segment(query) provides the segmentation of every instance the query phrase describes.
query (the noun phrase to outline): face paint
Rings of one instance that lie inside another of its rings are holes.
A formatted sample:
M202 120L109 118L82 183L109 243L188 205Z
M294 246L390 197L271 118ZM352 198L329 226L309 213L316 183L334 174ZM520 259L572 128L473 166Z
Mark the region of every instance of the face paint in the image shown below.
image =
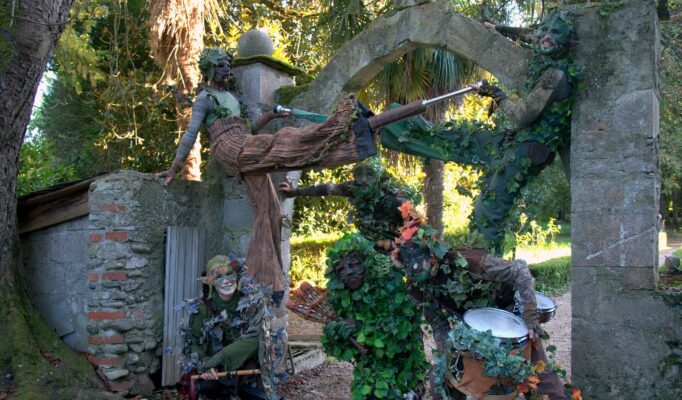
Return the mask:
M534 50L536 54L549 55L555 54L566 47L571 36L573 26L566 18L558 15L551 15L543 20L541 24L535 31L535 46Z
M353 253L341 260L337 268L340 280L342 281L345 287L351 290L355 290L361 287L364 281L365 269L363 261L357 254Z
M214 68L213 77L213 81L217 83L223 83L227 78L229 74L231 66L229 60L224 58L218 61Z
M219 296L223 299L230 299L235 292L237 288L237 275L233 273L230 274L222 274L215 277L213 281L213 285Z

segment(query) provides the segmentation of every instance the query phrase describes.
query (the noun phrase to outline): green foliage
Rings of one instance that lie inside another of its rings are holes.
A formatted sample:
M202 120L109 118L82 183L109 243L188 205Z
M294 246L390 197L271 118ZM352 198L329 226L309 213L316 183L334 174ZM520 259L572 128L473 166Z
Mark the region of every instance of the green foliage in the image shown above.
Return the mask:
M324 275L326 259L326 252L341 235L331 234L329 235L319 235L312 237L292 237L291 242L291 262L289 274L292 287L298 286L304 279L313 282L315 286L321 287L326 285L326 279Z
M353 230L347 217L351 211L351 207L347 199L339 196L326 196L322 197L297 197L295 203L292 225L292 234L299 236L311 236ZM304 172L299 182L299 187L304 187L333 182L342 182L352 179L350 166L338 167L340 168L317 170L308 170Z
M490 330L483 332L469 328L462 322L454 321L456 325L448 334L446 341L447 359L455 361L459 352L467 352L477 359L483 360L484 375L491 377L497 377L511 381L514 386L527 380L533 373L533 366L520 354L510 354L512 350L512 344L508 341L503 341L493 336ZM454 375L456 365L449 366Z
M133 0L108 6L104 1L81 1L81 7L73 7L71 17L73 22L63 34L50 67L55 77L50 83L50 88L33 120L32 124L55 152L51 155L56 165L72 166L79 177L119 168L130 168L149 172L165 169L173 158L177 136L175 102L170 93L158 90L155 84L161 79L161 73L151 59L148 45L147 2L143 0Z
M515 243L514 247L544 246L554 241L557 234L560 233L560 225L556 225L556 220L552 218L543 226L534 220L529 220L527 216L522 213L519 218L519 222L521 226L520 230L514 233Z
M669 21L661 21L660 26L662 46L662 52L660 62L660 146L660 167L662 180L661 191L662 204L668 205L672 208L678 209L681 204L671 204L675 196L682 188L681 184L682 180L682 94L680 90L680 82L682 82L682 24L674 22L674 17ZM682 1L670 1L669 5L671 13L678 21L682 12Z
M353 399L377 398L382 399L402 399L404 395L426 380L428 365L424 356L420 325L421 319L418 307L411 300L406 292L403 272L395 267L388 256L375 251L372 243L358 234L347 234L327 253L329 270L328 297L340 321L328 323L322 341L326 353L346 361L354 360L355 366L351 390ZM366 273L362 286L354 291L345 287L333 267L349 254L358 254L363 261ZM368 351L364 356L351 342L351 337ZM356 323L348 325L346 319L352 319Z
M19 161L19 173L17 179L17 186L16 195L20 196L67 181L75 180L77 177L76 169L72 166L56 164L50 155L56 152L51 147L49 143L39 139L32 141L26 142L21 146Z
M568 256L554 258L540 263L533 264L529 264L529 268L535 280L536 290L546 293L562 292L569 288L571 279L571 257Z

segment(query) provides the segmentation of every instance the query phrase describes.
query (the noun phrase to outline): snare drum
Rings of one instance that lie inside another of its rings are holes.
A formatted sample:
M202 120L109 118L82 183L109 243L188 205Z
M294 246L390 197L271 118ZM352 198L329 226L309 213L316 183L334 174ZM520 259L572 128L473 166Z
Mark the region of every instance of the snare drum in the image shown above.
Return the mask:
M489 377L484 375L484 366L485 360L479 360L467 351L459 351L458 353L449 355L456 358L446 374L446 379L449 385L464 393L477 399L490 400L509 400L516 399L518 394L515 386L507 386L496 377ZM528 330L523 320L512 313L503 310L492 308L479 308L467 311L463 317L463 323L469 328L480 331L491 331L492 335L503 341L510 341L513 347L510 354L522 353L526 359L530 359L530 342L528 342ZM507 389L503 394L492 394L491 390L495 385L498 389L501 387Z
M537 308L537 312L539 323L545 323L552 319L556 313L557 307L555 302L548 296L540 292L536 291L535 292ZM514 298L515 300L514 313L520 316L523 315L523 305L521 299L520 292L516 291Z

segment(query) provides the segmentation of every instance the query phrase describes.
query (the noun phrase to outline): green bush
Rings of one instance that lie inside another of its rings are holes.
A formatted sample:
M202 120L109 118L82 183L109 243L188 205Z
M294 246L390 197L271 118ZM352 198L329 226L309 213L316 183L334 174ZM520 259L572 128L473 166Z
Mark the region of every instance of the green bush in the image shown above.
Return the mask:
M319 235L315 237L293 237L291 240L291 261L290 272L291 286L295 288L301 281L306 280L313 282L317 286L325 286L327 281L324 276L326 259L326 250L334 246L335 242L340 238L340 235L333 234L331 235Z
M568 256L554 258L540 263L529 265L531 273L535 279L535 285L537 290L546 293L565 292L570 287L571 271L571 257Z

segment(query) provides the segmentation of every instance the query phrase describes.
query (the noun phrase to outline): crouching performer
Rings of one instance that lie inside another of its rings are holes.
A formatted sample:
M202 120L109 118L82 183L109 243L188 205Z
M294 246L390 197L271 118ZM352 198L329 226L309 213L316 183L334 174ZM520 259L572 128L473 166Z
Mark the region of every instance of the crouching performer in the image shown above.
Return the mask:
M220 255L213 258L207 264L205 277L200 278L208 287L208 294L202 299L193 300L185 304L191 314L188 326L183 329L184 351L183 370L188 373L181 380L189 392L190 398L201 395L208 399L229 398L236 396L241 399L268 400L278 399L275 392L275 367L281 361L286 333L283 329L273 333L270 294L245 274L245 268L239 260Z
M448 357L443 361L445 368L440 368L441 376L432 373L432 395L436 400L445 397L464 398L463 394L446 389L442 383L443 373L458 369L459 357L463 350L481 359L485 353L474 347L481 343L489 343L485 350L490 353L492 344L500 345L501 341L491 337L484 337L486 328L479 332L468 329L462 318L467 310L490 306L492 313L508 320L509 324L521 327L515 344L522 345L530 341L529 345L512 351L511 347L501 352L505 357L495 357L478 377L452 381L450 385L478 399L486 399L489 394L507 394L515 399L514 392L519 384L522 389L536 389L539 393L548 395L551 400L568 398L563 385L556 372L550 370L540 339L544 334L539 325L533 280L526 263L522 260L508 261L495 257L480 249L456 249L447 247L434 230L424 223L420 215L406 202L401 208L405 221L392 256L393 263L405 269L410 294L419 302L425 305L423 309L424 315L431 326L439 355ZM522 319L502 310L512 306L514 289L519 292L523 309ZM530 362L521 357L513 355L526 352ZM506 383L508 388L496 388L500 382Z

